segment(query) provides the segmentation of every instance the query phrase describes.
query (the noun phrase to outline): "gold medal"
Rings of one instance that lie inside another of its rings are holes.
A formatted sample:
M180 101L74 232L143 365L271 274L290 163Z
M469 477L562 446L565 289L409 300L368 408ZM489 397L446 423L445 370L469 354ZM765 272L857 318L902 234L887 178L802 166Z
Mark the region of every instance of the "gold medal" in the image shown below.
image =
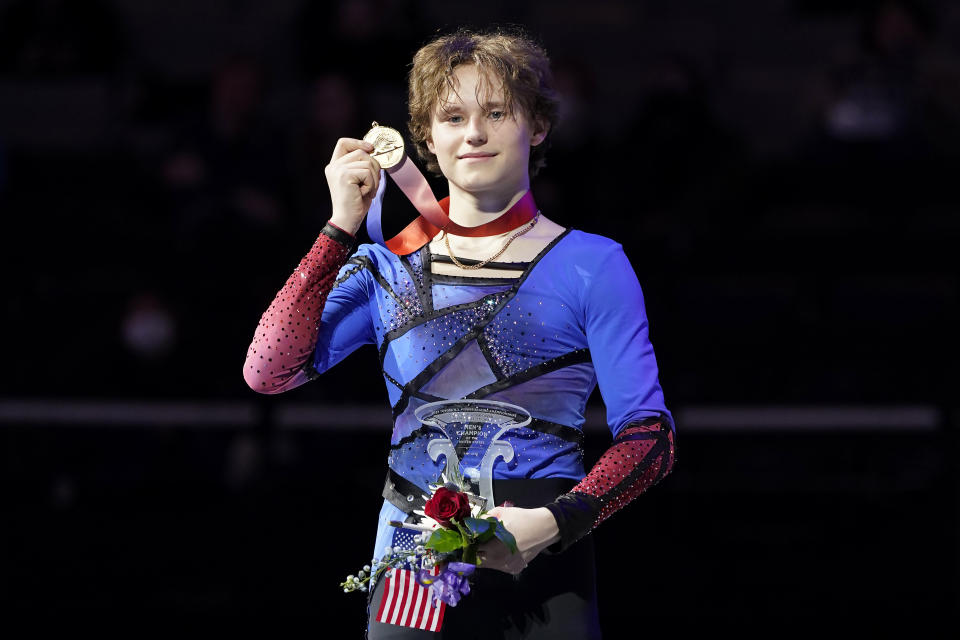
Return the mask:
M404 143L401 135L396 129L380 125L374 120L371 128L362 139L374 145L374 151L369 155L376 158L382 169L387 169L397 165L404 157Z

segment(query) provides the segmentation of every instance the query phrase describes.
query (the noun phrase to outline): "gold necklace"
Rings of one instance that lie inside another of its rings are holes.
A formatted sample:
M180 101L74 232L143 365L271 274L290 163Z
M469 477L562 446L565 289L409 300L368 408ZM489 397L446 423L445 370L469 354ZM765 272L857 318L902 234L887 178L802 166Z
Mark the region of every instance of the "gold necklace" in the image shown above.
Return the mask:
M449 235L444 230L444 238L448 254L455 265L462 269L476 270L481 268L504 253L513 240L531 230L535 226L540 214L539 209L527 228L512 235L498 252L492 256L474 265L467 265L460 262L455 256L450 246L449 239Z

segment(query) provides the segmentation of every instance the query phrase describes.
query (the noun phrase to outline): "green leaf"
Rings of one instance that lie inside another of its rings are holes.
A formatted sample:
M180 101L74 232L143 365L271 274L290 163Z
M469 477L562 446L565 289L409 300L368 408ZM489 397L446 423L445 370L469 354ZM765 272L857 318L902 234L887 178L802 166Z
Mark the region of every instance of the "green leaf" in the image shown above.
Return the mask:
M495 536L508 547L511 553L516 553L518 549L514 536L504 527L502 523L498 521L495 531Z
M425 546L442 553L453 551L462 547L463 541L461 534L453 530L440 528L434 531Z
M490 540L494 535L495 521L469 517L464 519L463 523L472 538L480 543Z

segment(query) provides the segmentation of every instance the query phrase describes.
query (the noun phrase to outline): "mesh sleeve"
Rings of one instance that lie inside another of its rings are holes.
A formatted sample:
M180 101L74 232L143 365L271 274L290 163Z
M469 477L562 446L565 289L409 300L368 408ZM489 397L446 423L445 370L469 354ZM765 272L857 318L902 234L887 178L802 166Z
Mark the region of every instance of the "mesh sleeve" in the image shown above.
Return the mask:
M557 520L561 541L549 549L554 552L564 550L670 473L676 458L675 437L670 425L661 419L648 419L627 425L618 435L611 446L578 485L547 506Z
M349 257L354 241L353 236L329 223L323 229L311 249L301 261L262 316L252 341L248 349L244 367L244 378L250 388L260 393L275 394L294 388L311 379L311 373L305 369L313 355L318 336L321 316L326 299L334 285L339 271Z

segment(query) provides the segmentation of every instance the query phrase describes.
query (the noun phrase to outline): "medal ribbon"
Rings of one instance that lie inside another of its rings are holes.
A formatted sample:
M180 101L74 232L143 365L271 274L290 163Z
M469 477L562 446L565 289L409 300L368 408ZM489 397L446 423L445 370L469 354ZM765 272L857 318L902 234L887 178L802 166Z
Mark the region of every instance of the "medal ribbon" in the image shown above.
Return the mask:
M406 255L422 247L442 230L450 234L466 237L482 237L498 235L519 227L528 222L536 215L537 208L530 190L506 212L493 221L474 227L464 227L453 222L449 217L449 197L437 201L424 176L409 157L405 156L400 163L381 172L379 188L367 214L367 230L371 239L398 255ZM397 235L386 241L383 236L382 221L382 200L386 185L385 172L389 175L414 206L420 215Z

